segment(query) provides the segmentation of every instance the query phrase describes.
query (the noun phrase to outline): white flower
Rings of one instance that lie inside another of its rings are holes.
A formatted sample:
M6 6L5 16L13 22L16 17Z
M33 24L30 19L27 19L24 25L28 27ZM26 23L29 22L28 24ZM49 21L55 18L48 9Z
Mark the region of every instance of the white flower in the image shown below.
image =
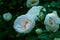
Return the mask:
M55 11L52 12L57 16L57 12ZM60 25L60 18L58 18L58 22Z
M38 16L37 18L38 15L40 18L43 17L43 13L41 12L40 14L40 9L41 11L42 7L44 11L46 11L45 8L43 8L43 6L35 6L33 7L28 11L26 15L29 15L27 16L34 18L32 19L38 20ZM40 16L41 16L42 17L40 17Z
M3 17L5 21L8 21L12 19L12 14L8 12L4 14L3 13Z
M29 17L25 15L22 15L18 17L17 18L14 22L14 29L19 33L27 33L32 32L30 31L34 28L35 24L35 21L31 18L29 18Z
M54 40L60 40L60 38L54 38Z
M46 26L46 30L49 31L56 32L59 28L59 18L56 11L54 11L51 13L46 15L46 17L44 23Z
M41 29L36 29L36 33L39 34L40 34L44 31Z
M26 4L28 8L34 6L38 5L39 4L39 0L27 0Z

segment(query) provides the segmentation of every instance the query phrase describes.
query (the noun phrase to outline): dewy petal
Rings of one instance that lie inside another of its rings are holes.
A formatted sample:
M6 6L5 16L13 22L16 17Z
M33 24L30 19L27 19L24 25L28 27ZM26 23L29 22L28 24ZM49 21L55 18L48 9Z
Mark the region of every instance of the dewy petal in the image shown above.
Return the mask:
M17 18L14 22L14 29L19 33L27 33L32 32L30 31L34 28L35 24L35 21L27 16L26 15L22 15L18 17Z

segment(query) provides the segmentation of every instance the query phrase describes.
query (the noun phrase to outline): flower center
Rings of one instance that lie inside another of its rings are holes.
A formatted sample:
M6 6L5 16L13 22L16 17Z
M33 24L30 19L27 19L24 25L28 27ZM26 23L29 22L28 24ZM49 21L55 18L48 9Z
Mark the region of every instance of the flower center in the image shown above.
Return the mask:
M28 24L28 20L25 20L24 23L23 28L26 29L26 25Z
M35 0L31 0L31 1L33 5L36 1Z
M50 16L49 23L49 24L53 24L52 21L53 20Z

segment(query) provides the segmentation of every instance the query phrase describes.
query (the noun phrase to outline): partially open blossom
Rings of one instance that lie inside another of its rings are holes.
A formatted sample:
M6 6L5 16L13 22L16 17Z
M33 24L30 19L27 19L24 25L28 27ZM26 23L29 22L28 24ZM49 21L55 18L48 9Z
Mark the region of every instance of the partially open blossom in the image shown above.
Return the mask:
M26 4L28 8L34 6L38 5L39 4L39 0L27 0Z
M52 11L54 12L47 14L45 18L44 23L46 26L46 30L49 31L56 32L59 28L59 18L56 11Z
M35 30L37 34L40 34L44 31L41 29L37 29Z
M17 18L14 22L14 29L19 33L27 33L32 32L30 31L34 28L35 24L35 21L31 18L29 18L29 17L25 15L22 15L18 17Z
M60 40L60 38L54 38L54 40Z
M28 11L26 15L29 15L27 16L34 18L32 19L38 20L38 16L37 18L38 15L41 19L43 16L43 12L40 13L40 10L43 8L43 11L46 11L45 8L42 7L44 6L35 6L33 7Z
M46 6L49 7L51 7L51 5Z
M12 14L8 12L6 13L4 13L3 16L4 20L7 21L11 20L12 18Z
M36 20L40 21L43 20L45 16L43 12L39 12L41 13L37 16L39 18Z

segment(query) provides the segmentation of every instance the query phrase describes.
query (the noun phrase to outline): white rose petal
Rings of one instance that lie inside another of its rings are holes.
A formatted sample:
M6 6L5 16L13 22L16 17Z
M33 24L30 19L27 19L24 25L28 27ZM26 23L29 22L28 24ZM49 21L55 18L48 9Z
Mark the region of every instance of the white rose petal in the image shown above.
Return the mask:
M31 6L35 6L39 4L39 0L27 0L26 4L28 8L33 7Z
M5 21L8 21L12 19L12 14L8 12L4 14L3 13L3 17Z
M37 18L38 15L40 18L43 17L43 15L42 11L40 15L40 10L44 7L42 6L35 6L33 7L28 11L26 15L29 15L27 16L34 18L32 19L38 20L38 16ZM45 10L44 9L44 11L45 11ZM40 16L41 16L41 17L40 17Z
M35 21L31 18L29 18L29 17L25 15L22 15L18 17L17 18L14 22L14 29L19 33L27 33L32 32L30 31L34 28L35 24Z
M58 18L58 22L60 25L60 18Z
M59 18L57 14L58 13L54 11L51 13L46 15L46 17L44 23L46 26L46 30L49 31L56 32L59 28L59 21L58 23Z

